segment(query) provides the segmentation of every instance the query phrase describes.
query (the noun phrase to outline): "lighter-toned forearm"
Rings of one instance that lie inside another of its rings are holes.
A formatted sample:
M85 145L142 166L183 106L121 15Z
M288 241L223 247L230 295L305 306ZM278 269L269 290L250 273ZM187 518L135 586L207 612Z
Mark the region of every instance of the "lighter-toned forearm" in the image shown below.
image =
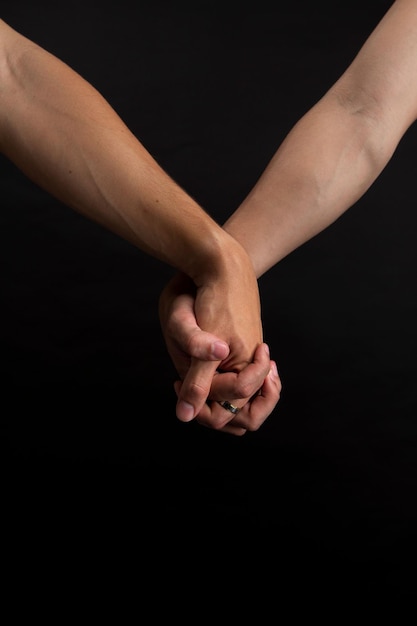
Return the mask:
M256 274L260 276L289 253L328 226L357 201L373 183L388 162L402 137L417 115L417 0L397 0L371 35L351 65L324 97L297 123L280 146L255 186L224 226L245 248L252 260Z
M281 145L257 183L235 212L224 225L225 229L243 245L251 258L258 278L288 254L331 224L364 193L382 169L383 161L375 161L366 145L367 130L345 111L339 111L337 104L323 101L298 122Z
M32 180L67 205L131 242L139 248L189 275L197 284L205 279L207 271L216 271L216 262L221 263L226 247L235 243L210 216L164 172L103 97L86 81L64 63L15 31L0 20L0 149Z

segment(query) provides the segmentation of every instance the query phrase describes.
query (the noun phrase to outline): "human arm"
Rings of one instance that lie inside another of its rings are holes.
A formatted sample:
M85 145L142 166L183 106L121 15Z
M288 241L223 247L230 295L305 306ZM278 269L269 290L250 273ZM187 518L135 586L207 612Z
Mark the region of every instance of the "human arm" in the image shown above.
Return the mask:
M147 253L183 271L201 285L204 273L212 271L210 266L222 252L225 241L221 230L213 221L161 168L96 89L63 62L0 21L0 150L31 179L67 205L119 235Z
M95 88L59 59L20 34L0 20L0 150L32 180L68 206L120 236L150 255L172 266L189 277L195 287L197 320L203 330L214 334L222 340L219 354L212 354L210 362L204 363L204 370L193 369L181 391L182 397L189 400L197 413L205 401L209 383L222 359L227 368L240 369L252 360L257 346L263 342L258 287L250 260L241 245L229 235L177 184L168 176ZM261 367L263 378L269 370L269 362Z
M258 278L295 249L330 225L365 193L386 166L403 135L416 118L417 112L417 3L413 0L397 0L371 34L349 67L317 104L298 121L276 152L252 190L226 222L223 227L242 244L251 258Z
M249 194L224 224L224 228L242 244L251 258L257 277L261 276L288 254L328 226L361 197L377 178L392 156L400 140L417 115L417 4L415 0L397 0L371 34L349 67L317 104L304 115L292 129Z

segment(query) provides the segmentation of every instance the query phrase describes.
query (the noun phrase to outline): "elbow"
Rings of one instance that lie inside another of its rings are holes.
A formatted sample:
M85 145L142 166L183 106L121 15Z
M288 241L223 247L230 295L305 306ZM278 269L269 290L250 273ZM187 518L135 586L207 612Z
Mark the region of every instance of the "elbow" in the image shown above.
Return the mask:
M398 114L385 105L383 99L370 91L363 89L349 90L335 89L334 96L338 107L342 109L344 116L348 116L349 120L348 127L352 128L361 148L361 152L365 158L371 171L378 175L386 165L392 156L408 125L398 123Z

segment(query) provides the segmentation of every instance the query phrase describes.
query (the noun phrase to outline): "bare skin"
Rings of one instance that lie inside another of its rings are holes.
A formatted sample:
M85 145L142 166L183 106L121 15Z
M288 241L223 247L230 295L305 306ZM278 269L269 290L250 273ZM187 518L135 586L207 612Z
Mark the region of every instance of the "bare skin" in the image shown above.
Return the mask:
M209 336L197 325L196 316L195 290L186 276L178 273L161 293L159 310L161 325L168 351L180 377L175 384L179 406L183 402L181 393L183 386L187 385L190 374L194 377L196 371L201 373L201 384L206 386L206 392L211 400L203 405L197 415L193 416L187 409L179 412L179 418L183 421L190 421L194 417L201 424L235 435L240 436L249 431L257 431L273 411L279 399L282 387L275 361L270 361L270 368L265 379L259 383L258 368L265 360L265 355L269 360L269 348L265 344L259 345L254 355L253 362L242 369L232 367L225 361L207 374L204 368L213 367L208 358L211 342ZM218 403L225 400L230 402L240 410L236 417Z
M260 389L272 366L269 355L263 347L261 315L257 280L250 260L243 247L223 229L177 184L163 170L96 89L63 62L20 34L0 19L0 149L25 175L69 207L113 232L144 251L181 272L193 286L196 318L205 335L204 361L193 357L179 394L177 413L179 419L191 420L205 408L213 376L221 383L218 367L233 371L237 380L241 371L244 382L241 387L249 397ZM218 428L217 409L223 410L214 400L211 405L213 414L207 416L206 425ZM238 389L239 385L225 377L223 395ZM184 351L191 345L187 336Z
M312 108L299 120L279 147L252 190L224 225L224 229L243 245L252 261L255 273L258 278L291 252L330 225L368 190L390 160L404 134L417 117L417 0L396 0L371 34L346 71ZM184 333L186 342L187 329L192 327L192 321L180 331L177 326L183 304L179 298L172 306L172 319L166 321L165 335L168 346L179 332ZM194 346L195 351L203 352L202 346ZM198 337L204 342L204 333Z
M388 163L404 134L417 117L417 3L413 0L396 0L379 23L344 73L314 107L301 118L278 149L255 186L237 209L224 224L224 228L243 245L250 256L258 277L295 249L331 224L366 192Z

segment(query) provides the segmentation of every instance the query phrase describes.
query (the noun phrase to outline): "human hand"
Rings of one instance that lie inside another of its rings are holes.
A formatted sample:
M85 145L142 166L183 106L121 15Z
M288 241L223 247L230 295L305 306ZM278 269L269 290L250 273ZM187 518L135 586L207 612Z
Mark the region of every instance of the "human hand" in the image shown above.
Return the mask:
M252 314L233 307L233 315L225 306L225 299L216 290L207 304L206 294L201 294L185 275L178 274L165 286L160 298L160 321L169 354L181 379L174 384L178 396L177 417L182 421L189 421L193 419L206 426L238 435L244 434L248 430L257 430L273 410L279 399L281 385L275 362L270 360L268 347L262 341L259 318L255 320ZM216 334L202 330L196 319L196 305L201 295L200 308L211 311L209 317L218 321ZM236 414L218 404L225 399L240 411ZM239 332L230 326L234 323L239 324L246 332L245 338ZM247 297L242 306L248 306L250 291L238 290ZM215 304L222 310L218 315L212 309ZM227 337L231 347L219 338L222 329L221 337ZM233 353L239 347L242 354Z
M253 362L245 367L241 372L215 372L213 378L208 400L204 404L195 418L197 422L208 427L235 435L242 435L249 431L257 431L274 409L279 399L281 390L281 383L275 362L269 359L269 347L265 344L260 344L256 350ZM185 400L181 400L182 393L187 394L186 383L177 380L174 385L178 397L177 414L180 419L181 414L178 408ZM205 333L201 330L200 343L205 341ZM193 370L192 364L188 375L192 382ZM198 368L198 361L193 369Z

